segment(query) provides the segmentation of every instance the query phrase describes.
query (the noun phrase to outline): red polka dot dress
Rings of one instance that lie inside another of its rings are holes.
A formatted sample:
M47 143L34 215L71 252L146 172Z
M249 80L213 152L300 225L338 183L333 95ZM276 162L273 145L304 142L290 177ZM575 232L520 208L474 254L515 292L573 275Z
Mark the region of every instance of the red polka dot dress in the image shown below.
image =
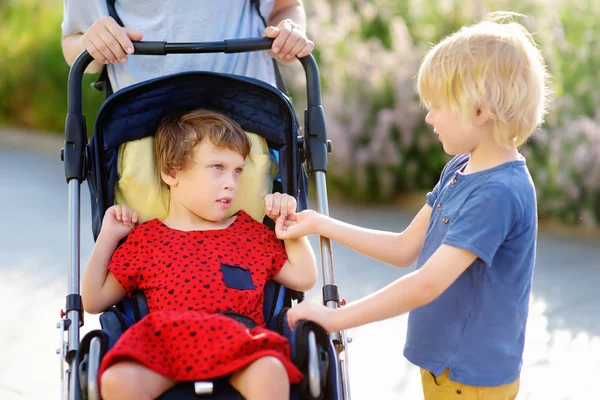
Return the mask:
M284 337L266 328L263 313L263 291L265 283L279 272L287 258L283 245L269 228L240 211L232 224L225 229L202 231L182 231L170 228L157 219L146 222L133 229L125 242L116 250L108 267L128 293L136 289L143 290L148 300L149 314L124 332L115 345L103 358L100 369L100 376L111 365L124 360L133 360L166 377L180 381L211 379L231 373L264 356L273 356L281 360L285 366L291 383L298 383L303 375L290 360L290 345ZM231 311L250 317L258 326L251 329L233 319L217 313Z

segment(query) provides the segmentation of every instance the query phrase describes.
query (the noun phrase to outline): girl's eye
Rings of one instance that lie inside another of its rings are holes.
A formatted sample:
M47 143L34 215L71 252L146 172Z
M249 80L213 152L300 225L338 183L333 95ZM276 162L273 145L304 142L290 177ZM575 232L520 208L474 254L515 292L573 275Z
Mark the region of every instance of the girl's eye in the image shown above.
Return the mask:
M234 170L234 173L237 174L242 174L243 172L243 168L238 168Z
M210 167L218 170L222 170L224 169L223 165L219 164L214 164L216 165L213 165Z

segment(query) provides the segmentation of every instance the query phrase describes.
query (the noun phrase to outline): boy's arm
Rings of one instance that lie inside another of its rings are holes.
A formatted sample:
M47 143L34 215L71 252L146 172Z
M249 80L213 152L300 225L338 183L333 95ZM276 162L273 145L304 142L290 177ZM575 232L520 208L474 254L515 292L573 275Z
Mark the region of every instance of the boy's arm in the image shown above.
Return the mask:
M114 276L107 268L112 256L118 245L119 239L109 235L104 235L101 233L98 238L90 256L82 281L82 298L84 310L93 314L100 313L110 306L115 304L125 296L126 292Z
M290 289L303 292L312 289L317 281L317 269L315 257L311 246L307 238L305 237L298 239L289 239L284 241L286 251L288 259L279 272L273 279L277 282Z
M476 257L473 253L463 249L447 245L442 245L420 269L399 279L381 290L348 305L340 309L334 323L341 325L336 330L349 328L393 317L430 303L438 297L475 261Z
M523 218L522 204L514 187L504 182L490 182L479 186L463 204L463 212L449 226L441 245L419 270L404 277L376 293L343 308L336 317L341 321L340 326L351 327L392 317L429 303L439 297L477 258L491 268L493 257L515 226ZM529 229L531 236L535 235L535 229ZM530 193L532 205L535 198ZM529 186L529 192L533 193L533 188ZM523 236L518 240L529 240ZM534 236L528 239L534 242Z
M319 214L314 211L306 211L294 215L293 219L295 219L289 228L279 234L281 238L285 239L301 237L306 235L315 234L327 237L371 258L399 267L409 267L416 261L422 247L432 211L431 207L426 203L407 228L401 233L388 232L364 228L350 224Z
M380 290L366 297L335 310L311 303L305 302L291 309L288 313L288 320L292 328L299 320L306 319L312 320L320 324L329 332L347 329L393 317L430 303L438 297L470 266L477 257L469 251L448 245L443 244L420 269L401 278Z

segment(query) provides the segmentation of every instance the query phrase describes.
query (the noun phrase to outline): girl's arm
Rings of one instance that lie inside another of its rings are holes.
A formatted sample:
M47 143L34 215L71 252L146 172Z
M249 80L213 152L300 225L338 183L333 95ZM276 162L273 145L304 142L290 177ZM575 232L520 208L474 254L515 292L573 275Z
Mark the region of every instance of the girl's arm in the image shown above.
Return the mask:
M317 281L317 268L314 254L307 237L297 239L290 239L284 241L286 251L288 259L283 266L280 271L273 279L277 282L290 289L303 292L312 289Z
M84 308L88 313L95 314L100 313L123 298L126 294L125 290L116 279L113 274L108 271L107 268L112 256L118 245L120 239L101 233L98 238L90 256L88 263L85 270L82 282L82 299Z
M107 268L116 249L121 239L127 236L139 218L136 212L124 206L117 205L109 208L106 212L103 220L102 229L90 256L83 276L81 292L84 310L93 314L100 313L110 306L115 304L125 296L126 291L113 275Z
M312 289L317 281L317 269L315 256L306 236L284 240L285 252L288 257L280 271L272 278L277 282L291 289L298 291L306 291ZM297 204L295 198L286 194L276 193L265 195L265 203L266 215L276 222L275 231L279 239L283 239L279 235L282 231L282 226L286 224L286 218L294 214Z

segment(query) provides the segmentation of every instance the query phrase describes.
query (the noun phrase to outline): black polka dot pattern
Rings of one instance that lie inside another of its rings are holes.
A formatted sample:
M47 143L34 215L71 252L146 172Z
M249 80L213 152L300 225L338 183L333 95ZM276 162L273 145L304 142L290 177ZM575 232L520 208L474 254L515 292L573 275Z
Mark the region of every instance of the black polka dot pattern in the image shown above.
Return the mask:
M133 229L125 243L116 250L108 267L128 293L136 289L142 289L146 295L150 313L126 331L102 360L100 375L111 365L123 360L134 360L167 377L178 381L211 379L233 372L264 356L275 356L284 363L291 383L298 383L303 376L290 360L290 346L284 337L265 328L263 313L263 291L265 283L279 272L287 258L283 245L269 228L240 211L234 222L227 228L219 230L185 232L169 228L156 218ZM254 320L258 326L249 330L241 323L217 313L231 311L246 315Z

